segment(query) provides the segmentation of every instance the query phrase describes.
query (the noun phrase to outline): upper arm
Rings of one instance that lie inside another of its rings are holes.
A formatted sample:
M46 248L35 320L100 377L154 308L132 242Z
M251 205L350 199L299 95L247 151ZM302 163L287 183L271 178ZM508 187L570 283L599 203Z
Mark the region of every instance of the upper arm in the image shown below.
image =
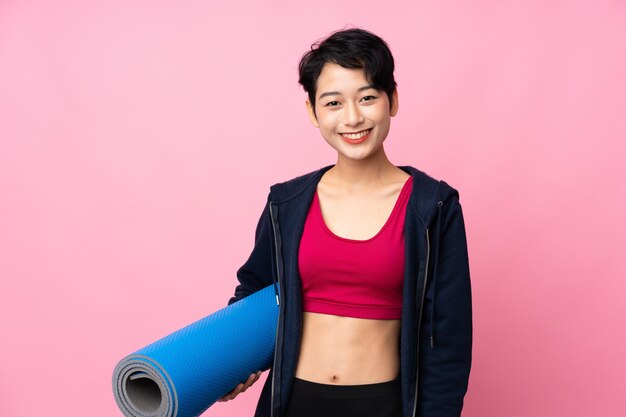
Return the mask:
M269 210L269 193L262 213L257 223L255 234L255 243L252 251L247 260L237 271L236 275L239 282L235 289L234 295L229 299L228 304L229 305L273 283L272 278L274 274L272 260L272 231L271 220Z

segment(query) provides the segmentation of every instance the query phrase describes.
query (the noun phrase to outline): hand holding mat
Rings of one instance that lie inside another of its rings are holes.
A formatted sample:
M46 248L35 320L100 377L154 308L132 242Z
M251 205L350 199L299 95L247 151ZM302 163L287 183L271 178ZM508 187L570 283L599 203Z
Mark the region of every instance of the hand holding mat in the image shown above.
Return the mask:
M119 407L126 417L195 417L200 415L220 398L257 371L270 369L273 358L279 307L276 301L274 286L270 285L127 356L118 363L113 374L113 393Z

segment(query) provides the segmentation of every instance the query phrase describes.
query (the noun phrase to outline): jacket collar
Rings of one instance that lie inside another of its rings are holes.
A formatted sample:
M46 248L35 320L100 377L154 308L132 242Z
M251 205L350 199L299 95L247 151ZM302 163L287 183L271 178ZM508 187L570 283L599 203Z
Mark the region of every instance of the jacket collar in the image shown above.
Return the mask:
M455 194L458 199L458 191L443 181L435 179L424 172L412 166L397 166L413 177L412 192L409 201L409 205L422 224L425 229L437 218L438 209L438 201L445 201ZM312 195L311 187L316 187L323 174L335 165L331 164L316 170L284 182L275 184L270 187L270 202L274 204L280 204L304 195L308 196Z

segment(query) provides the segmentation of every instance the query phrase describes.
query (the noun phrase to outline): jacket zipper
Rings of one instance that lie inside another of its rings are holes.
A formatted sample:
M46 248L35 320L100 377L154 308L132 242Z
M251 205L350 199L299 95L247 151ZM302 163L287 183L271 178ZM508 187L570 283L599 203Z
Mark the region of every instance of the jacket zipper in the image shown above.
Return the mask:
M272 369L271 395L270 416L274 417L274 395L275 377L277 369L276 368L277 351L279 339L279 330L281 306L281 302L283 295L282 287L280 277L281 279L279 259L279 251L275 221L271 203L269 203L270 214L274 239L276 264L276 271L278 278L278 284L280 289L277 301L279 308L279 316L277 322L276 338L275 343L274 357Z
M429 229L425 228L426 236L427 250L425 266L425 271L423 289L421 299L419 316L417 317L418 321L417 339L416 354L416 365L417 369L416 374L416 382L415 393L414 406L412 416L415 417L416 415L417 403L418 395L419 373L419 361L420 339L420 335L421 321L426 290L426 287L428 279L429 259L430 255L430 250Z

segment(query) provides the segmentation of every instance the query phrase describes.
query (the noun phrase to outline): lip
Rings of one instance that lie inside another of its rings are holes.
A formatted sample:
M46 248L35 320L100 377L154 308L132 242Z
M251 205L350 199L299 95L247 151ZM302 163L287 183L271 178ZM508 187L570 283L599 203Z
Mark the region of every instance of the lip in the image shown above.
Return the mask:
M348 133L352 134L359 133L366 131L369 131L366 135L358 139L351 139L344 137L343 134L339 134L345 142L352 144L358 144L363 142L367 139L369 138L372 129L368 129L364 129L360 131L354 132L342 132L344 133Z

